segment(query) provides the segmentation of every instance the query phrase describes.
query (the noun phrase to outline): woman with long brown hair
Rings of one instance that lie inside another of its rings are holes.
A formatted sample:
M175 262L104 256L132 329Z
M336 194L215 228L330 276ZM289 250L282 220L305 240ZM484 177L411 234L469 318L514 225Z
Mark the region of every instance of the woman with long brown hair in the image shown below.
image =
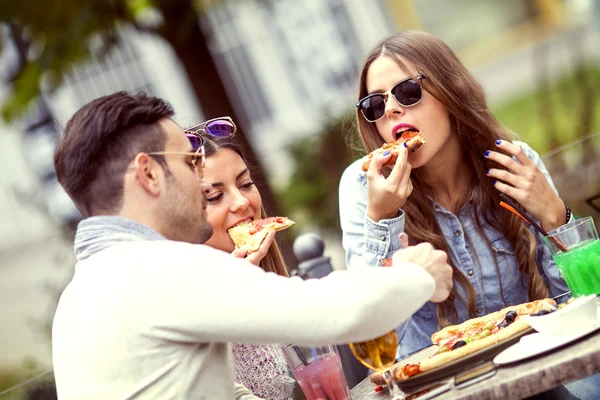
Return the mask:
M235 246L227 230L241 221L267 217L260 195L251 177L251 168L244 155L240 146L231 138L219 138L201 134L206 154L206 164L204 170L204 179L211 185L211 189L205 195L207 202L207 219L213 229L213 236L204 244L231 253L234 257L244 258L268 272L272 272L283 276L288 276L288 271L275 239L275 232L269 233L256 252L249 254ZM232 347L237 382L241 383L261 398L281 400L290 399L295 382L290 375L279 344L265 344L261 345L234 343Z
M499 207L500 192L512 197L548 231L569 221L570 211L560 199L549 175L538 154L523 142L513 141L513 135L497 121L487 106L484 90L444 41L424 32L406 31L389 37L378 44L367 57L360 75L357 115L358 130L365 151L369 152L400 137L405 130L418 130L426 142L419 150L411 154L403 147L393 166L384 166L390 157L389 151L374 157L367 172L361 170L362 159L347 167L340 183L340 212L348 269L364 266L378 266L400 248L399 233L406 232L410 244L430 242L437 248L447 252L453 268L455 284L449 299L437 304L429 302L399 328L399 355L404 356L432 343L429 336L442 326L495 311L505 306L559 294L568 290L539 234L516 216Z

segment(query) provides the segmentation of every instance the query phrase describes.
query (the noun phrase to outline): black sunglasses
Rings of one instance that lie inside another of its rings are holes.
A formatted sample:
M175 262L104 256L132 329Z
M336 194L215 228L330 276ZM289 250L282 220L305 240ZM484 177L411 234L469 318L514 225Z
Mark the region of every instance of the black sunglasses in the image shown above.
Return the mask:
M360 110L364 118L370 122L374 122L382 118L385 114L386 101L391 93L400 106L406 107L410 107L419 103L422 98L422 88L420 82L427 77L421 75L417 75L416 80L412 78L408 78L399 82L391 89L388 92L371 94L363 98L356 103L356 107Z

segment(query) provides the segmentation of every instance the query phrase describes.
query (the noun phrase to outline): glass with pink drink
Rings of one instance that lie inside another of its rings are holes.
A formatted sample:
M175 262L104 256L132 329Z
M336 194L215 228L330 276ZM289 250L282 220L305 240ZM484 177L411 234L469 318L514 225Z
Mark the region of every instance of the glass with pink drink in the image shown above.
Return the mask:
M294 376L298 382L307 400L318 400L322 399L339 400L344 400L351 399L348 386L343 371L340 358L333 346L325 346L309 348L292 345L288 345L282 349Z

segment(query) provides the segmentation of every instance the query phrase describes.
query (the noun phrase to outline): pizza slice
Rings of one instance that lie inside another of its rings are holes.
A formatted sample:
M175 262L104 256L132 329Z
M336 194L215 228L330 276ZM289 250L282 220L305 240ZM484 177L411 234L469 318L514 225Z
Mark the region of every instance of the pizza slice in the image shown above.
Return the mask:
M387 150L391 151L391 156L385 165L392 165L396 162L399 152L399 148L405 145L409 152L413 153L419 149L425 142L419 131L410 129L403 132L400 138L395 141L383 144L381 147L368 154L362 164L362 170L367 171L374 154L380 154Z
M292 226L295 222L286 217L269 217L264 219L244 221L229 229L228 232L233 241L237 247L244 249L249 253L257 251L260 245L269 232L274 231L280 231Z
M433 334L431 338L434 345L438 345L436 351L429 357L416 362L409 362L396 366L393 372L394 379L399 382L406 380L413 376L429 371L496 344L517 334L529 328L529 324L524 319L518 318L522 315L529 315L536 314L543 310L556 310L556 304L554 300L547 298L513 306L506 307L501 310L479 317L468 320L460 324L449 326ZM381 373L373 373L370 378L372 383L379 385L384 385L385 381Z

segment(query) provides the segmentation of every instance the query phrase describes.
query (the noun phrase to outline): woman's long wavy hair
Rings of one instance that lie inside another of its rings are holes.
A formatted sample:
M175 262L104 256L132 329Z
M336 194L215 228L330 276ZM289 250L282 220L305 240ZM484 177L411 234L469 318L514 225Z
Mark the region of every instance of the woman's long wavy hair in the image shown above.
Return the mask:
M221 149L226 148L234 151L242 158L251 174L253 167L247 160L240 145L232 138L219 138L201 134L205 148L207 158L213 156ZM267 252L264 258L261 260L260 265L266 272L273 272L283 276L289 276L288 270L285 264L282 254L276 241L274 241ZM261 218L266 218L267 216L264 206L261 203Z
M484 90L453 52L443 41L432 35L417 31L405 31L386 38L377 45L365 60L359 80L359 99L367 95L366 80L368 69L376 59L383 56L396 60L401 69L409 73L404 61L412 64L418 73L427 76L422 82L423 88L444 105L449 114L452 133L458 136L465 159L473 169L464 172L471 175L470 191L463 196L459 208L469 199L478 207L473 216L482 238L486 239L491 251L491 244L482 227L484 221L505 235L515 252L522 280L528 278L528 294L530 301L548 296L548 288L535 260L537 245L535 238L519 217L507 212L498 212L499 194L485 172L490 168L500 168L499 164L482 157L485 150L495 148L496 139L511 141L512 135L496 119L487 106ZM426 195L433 195L432 190L423 182L418 169L412 171L411 179L414 188L403 208L406 215L405 229L411 244L430 242L436 248L449 252L448 245L436 220L432 206ZM475 290L467 278L450 260L453 269L455 284L448 299L437 306L438 322L443 326L457 322L456 299L466 303L470 318L476 316ZM384 143L374 123L368 123L357 109L357 123L362 144L367 152L373 151ZM463 287L467 294L467 299L462 298L457 289L457 284ZM501 279L497 258L495 259L496 269L503 299Z

